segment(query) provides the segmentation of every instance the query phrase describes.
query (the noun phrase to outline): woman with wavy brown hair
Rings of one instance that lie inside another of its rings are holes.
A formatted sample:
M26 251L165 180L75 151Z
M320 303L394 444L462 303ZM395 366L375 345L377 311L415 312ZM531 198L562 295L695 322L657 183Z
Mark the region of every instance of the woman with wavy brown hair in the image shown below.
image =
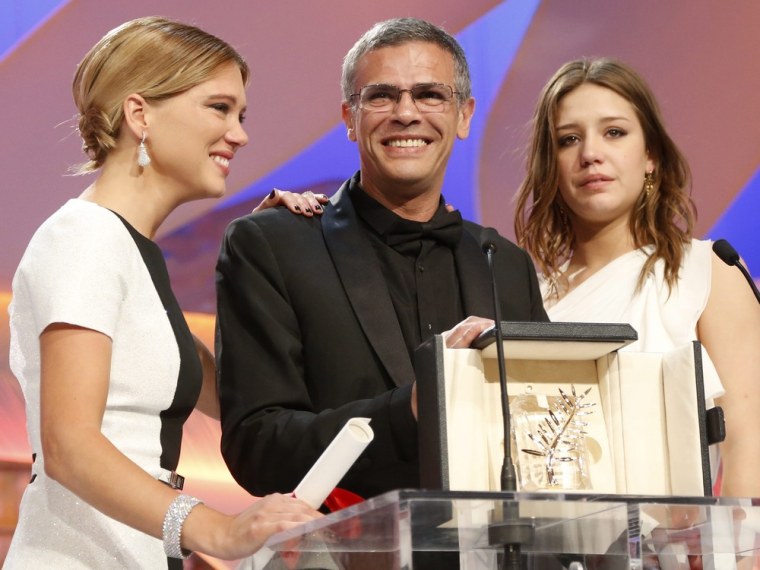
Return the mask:
M724 464L723 495L760 496L760 443L757 411L760 407L760 350L760 308L739 272L723 263L711 252L711 242L692 238L696 212L690 197L690 172L684 157L666 131L656 100L647 84L633 69L616 59L579 59L563 65L543 88L535 111L532 137L527 158L527 175L518 193L515 227L518 243L529 251L538 265L546 310L553 321L628 322L637 330L640 339L626 349L662 352L699 339L714 363L721 381L705 387L707 398L718 398L726 414L727 440L720 446Z

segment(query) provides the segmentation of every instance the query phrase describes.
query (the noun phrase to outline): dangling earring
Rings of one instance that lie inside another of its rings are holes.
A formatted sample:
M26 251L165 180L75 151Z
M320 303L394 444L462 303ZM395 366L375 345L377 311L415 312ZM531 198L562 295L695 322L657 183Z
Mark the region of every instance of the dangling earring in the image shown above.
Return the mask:
M643 187L645 195L648 199L654 190L654 177L653 172L646 172L645 174L644 187Z
M137 164L143 168L147 167L151 163L151 159L148 153L147 149L145 145L146 135L145 131L143 131L141 141L139 145L138 152Z

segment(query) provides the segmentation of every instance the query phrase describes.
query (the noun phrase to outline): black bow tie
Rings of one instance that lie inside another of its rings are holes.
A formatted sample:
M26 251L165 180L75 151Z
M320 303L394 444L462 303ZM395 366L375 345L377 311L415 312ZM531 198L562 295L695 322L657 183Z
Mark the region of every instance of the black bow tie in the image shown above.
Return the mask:
M387 230L383 236L384 242L401 253L417 253L421 245L421 241L427 239L452 248L459 243L462 231L462 218L459 211L436 214L430 222L419 222L398 218Z

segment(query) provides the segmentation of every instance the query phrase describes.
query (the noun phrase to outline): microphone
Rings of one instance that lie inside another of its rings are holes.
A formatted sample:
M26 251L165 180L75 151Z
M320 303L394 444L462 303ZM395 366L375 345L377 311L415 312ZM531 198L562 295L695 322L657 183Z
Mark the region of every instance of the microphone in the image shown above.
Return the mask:
M712 249L717 256L725 263L730 266L735 266L740 270L750 286L759 304L760 302L760 293L751 276L740 260L740 256L727 240L723 239L719 239L713 243Z
M501 473L501 491L513 492L517 490L516 472L511 455L510 413L508 396L506 367L504 357L500 307L494 265L494 254L497 249L498 234L494 228L485 228L481 235L481 247L486 256L491 278L495 325L495 337L501 398L501 406L503 419L504 455ZM501 512L495 511L494 521L488 526L488 540L490 545L503 547L501 568L505 570L518 570L522 568L521 557L522 546L533 542L535 531L533 520L521 518L519 514L519 502L515 500L504 500L501 504Z
M501 314L495 273L493 256L497 249L496 242L499 236L494 228L485 228L481 235L481 247L486 256L491 278L495 325L495 336L498 364L498 368L501 397L501 404L503 419L504 455L501 473L501 491L517 491L516 472L511 456L511 443L510 414L508 397L507 378L503 349L503 334L501 328Z

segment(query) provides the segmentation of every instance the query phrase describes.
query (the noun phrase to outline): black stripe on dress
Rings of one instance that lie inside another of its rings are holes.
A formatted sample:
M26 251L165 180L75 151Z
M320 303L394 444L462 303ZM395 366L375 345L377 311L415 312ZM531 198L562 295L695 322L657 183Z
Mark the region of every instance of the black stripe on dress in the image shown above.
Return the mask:
M162 452L160 460L161 467L168 470L175 470L179 460L183 424L192 412L199 397L202 381L202 368L192 335L182 312L171 288L169 276L163 254L157 244L141 234L123 218L116 214L126 227L133 239L147 268L170 323L179 349L180 364L177 384L171 405L160 413L161 424L160 437Z

